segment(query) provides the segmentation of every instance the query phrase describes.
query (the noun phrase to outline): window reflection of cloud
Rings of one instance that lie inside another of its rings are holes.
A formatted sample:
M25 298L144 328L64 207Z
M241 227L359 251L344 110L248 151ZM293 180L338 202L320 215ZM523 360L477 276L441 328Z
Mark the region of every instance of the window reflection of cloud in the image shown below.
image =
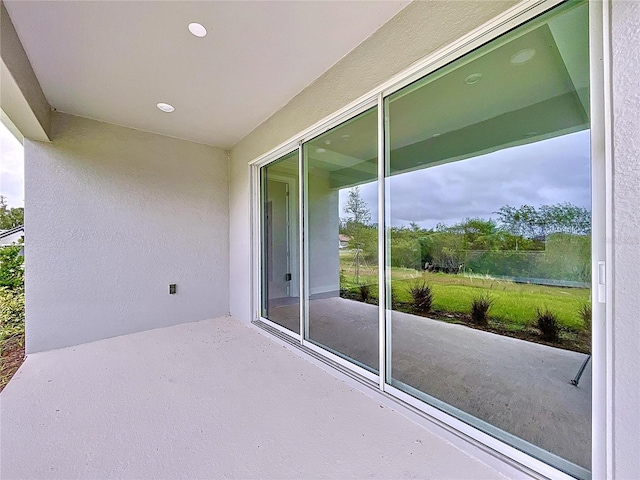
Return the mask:
M454 223L468 217L489 217L503 205L519 206L526 203L536 206L567 201L590 209L589 131L583 131L531 144L502 150L474 158L395 176L390 179L391 221L393 226L407 225L413 221L426 228L431 228L439 222ZM376 184L361 185L361 196L369 205L374 220L377 216ZM343 209L347 194L347 188L340 192L340 215L344 216Z

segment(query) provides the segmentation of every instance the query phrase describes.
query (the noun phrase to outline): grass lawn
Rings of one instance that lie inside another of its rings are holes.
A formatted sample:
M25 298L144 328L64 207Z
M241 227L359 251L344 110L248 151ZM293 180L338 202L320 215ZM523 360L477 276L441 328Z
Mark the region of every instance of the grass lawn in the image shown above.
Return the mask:
M469 314L472 299L486 293L492 298L493 304L489 314L492 319L504 324L506 329L519 330L536 322L536 309L548 309L556 315L560 325L566 328L579 331L585 327L579 312L582 305L590 302L590 288L570 288L517 283L497 279L459 274L421 272L411 269L391 268L392 289L397 302L408 303L412 300L408 289L417 280L423 279L431 286L434 299L433 310L443 312ZM358 284L355 280L352 255L348 252L341 252L341 268L343 272L341 288L358 292ZM377 299L378 294L377 267L363 266L360 270L359 284L371 284L371 297Z

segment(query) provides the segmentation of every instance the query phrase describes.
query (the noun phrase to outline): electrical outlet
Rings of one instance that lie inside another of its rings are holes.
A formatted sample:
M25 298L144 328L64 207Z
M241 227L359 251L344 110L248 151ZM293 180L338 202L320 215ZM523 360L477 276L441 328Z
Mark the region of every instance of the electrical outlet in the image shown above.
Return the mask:
M175 294L176 292L176 284L169 284L169 294Z

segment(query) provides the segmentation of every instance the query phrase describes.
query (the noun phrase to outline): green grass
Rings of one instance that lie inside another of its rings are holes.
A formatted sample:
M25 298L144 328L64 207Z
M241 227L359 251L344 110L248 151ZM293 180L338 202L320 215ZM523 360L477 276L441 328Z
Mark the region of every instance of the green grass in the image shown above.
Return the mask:
M433 310L454 313L469 313L473 299L488 292L494 303L489 313L491 319L504 323L509 329L518 330L535 323L537 309L544 310L548 309L556 315L561 326L579 331L585 327L580 314L581 307L590 301L590 290L585 288L570 288L516 283L497 279L453 274L420 272L411 269L391 268L392 287L396 301L409 303L411 299L409 289L416 278L424 278L431 287L434 297ZM358 288L353 275L352 256L348 252L341 252L341 266L343 273L341 288L351 290ZM371 284L371 298L378 299L377 266L361 267L359 283Z

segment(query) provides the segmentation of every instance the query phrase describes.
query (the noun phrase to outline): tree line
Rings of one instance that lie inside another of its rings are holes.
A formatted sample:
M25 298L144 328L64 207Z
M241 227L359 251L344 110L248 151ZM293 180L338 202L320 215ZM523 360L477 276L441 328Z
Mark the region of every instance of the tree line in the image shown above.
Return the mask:
M9 208L6 201L6 197L0 195L0 230L9 230L16 227L20 226L24 224L24 208Z
M408 226L390 228L390 266L455 273L461 270L484 274L507 276L535 276L584 282L590 278L590 249L591 215L587 209L567 202L535 207L527 204L517 207L506 205L494 212L497 218L468 218L450 225L441 223L430 229L426 229L413 222ZM344 211L350 216L341 219L339 232L350 237L349 248L360 250L368 262L377 262L377 226L372 224L370 211L360 195L359 187L351 188Z

